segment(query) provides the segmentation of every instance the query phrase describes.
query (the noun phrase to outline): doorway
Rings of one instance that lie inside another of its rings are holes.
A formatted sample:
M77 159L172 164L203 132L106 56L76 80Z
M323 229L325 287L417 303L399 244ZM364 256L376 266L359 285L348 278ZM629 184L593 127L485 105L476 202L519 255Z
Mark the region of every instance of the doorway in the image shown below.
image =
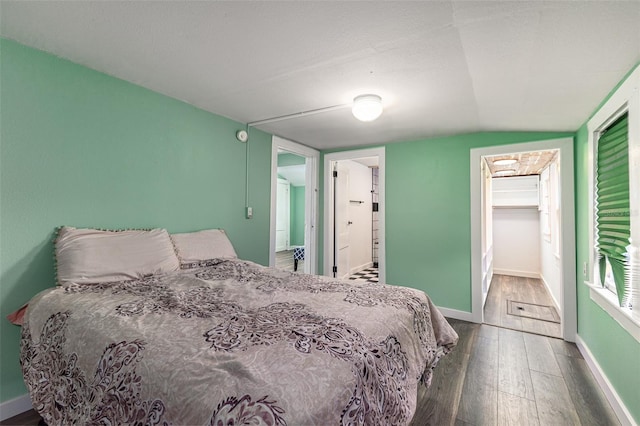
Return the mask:
M269 265L292 271L317 274L317 233L318 173L319 151L279 137L274 136L272 142L272 166Z
M559 203L558 177L560 156L558 150L520 152L482 157L483 176L486 182L483 191L483 248L485 257L483 275L484 322L491 325L558 338L562 336L561 327L562 300L561 275L562 259L559 252Z
M324 226L324 274L341 279L375 282L385 282L384 211L384 148L349 151L327 154L324 159L324 203L325 207Z
M554 194L557 198L558 210L551 213L557 215L555 255L558 259L557 286L557 302L560 308L561 334L565 340L574 341L577 329L576 313L575 248L573 173L573 142L570 138L475 149L471 149L471 199L472 317L475 322L486 322L484 309L491 284L504 275L495 273L495 248L497 232L492 216L495 205L501 203L491 199L492 195L504 196L509 191L500 193L492 189L494 179L488 178L487 167L487 159L498 156L547 151L557 151L557 190ZM517 220L530 213L529 218L539 218L540 222L545 222L544 210L536 208L533 212L515 211L512 216L504 215L508 211L498 212L508 220ZM511 232L511 238L517 240L518 233ZM510 307L517 315L518 305L514 305ZM543 196L543 192L536 189L536 196ZM521 196L524 192L519 192L515 197ZM538 178L534 176L533 181L538 182ZM535 203L540 205L541 197ZM505 304L504 310L510 308ZM544 228L542 234L544 239Z

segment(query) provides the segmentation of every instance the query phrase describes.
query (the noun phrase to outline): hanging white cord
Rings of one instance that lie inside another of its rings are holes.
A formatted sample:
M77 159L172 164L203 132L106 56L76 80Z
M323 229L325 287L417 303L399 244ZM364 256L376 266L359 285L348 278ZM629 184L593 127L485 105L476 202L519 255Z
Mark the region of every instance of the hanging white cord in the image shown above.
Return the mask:
M249 148L250 138L248 138L245 144L245 165L246 173L245 180L246 178L245 197L245 216L247 210L249 206ZM248 124L246 127L247 134L248 136L250 126Z
M250 128L259 126L265 124L311 115L351 107L351 104L341 104L327 107L309 110L304 111L270 118L246 123L246 130L248 134ZM245 214L249 204L249 141L252 139L249 137L246 143L245 159L246 177L245 200Z
M246 125L254 127L265 124L275 122L311 115L342 109L349 107L351 107L351 104L341 104L332 106L309 110L265 119L251 122Z

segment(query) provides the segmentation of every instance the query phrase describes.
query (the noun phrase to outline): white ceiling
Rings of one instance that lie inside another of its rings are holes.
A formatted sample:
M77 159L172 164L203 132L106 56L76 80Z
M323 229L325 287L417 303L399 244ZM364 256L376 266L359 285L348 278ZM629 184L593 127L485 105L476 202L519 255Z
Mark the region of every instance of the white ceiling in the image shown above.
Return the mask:
M379 165L379 157L375 156L377 157L365 157L353 159L353 161L361 164L368 167L373 168L377 168Z
M350 102L356 94L375 93L383 97L386 112L373 123L357 122L347 108L263 125L260 129L319 149L391 142L481 131L575 131L640 58L640 1L551 1L314 2L120 1L63 1L25 2L1 1L0 6L0 35L170 96L243 123Z

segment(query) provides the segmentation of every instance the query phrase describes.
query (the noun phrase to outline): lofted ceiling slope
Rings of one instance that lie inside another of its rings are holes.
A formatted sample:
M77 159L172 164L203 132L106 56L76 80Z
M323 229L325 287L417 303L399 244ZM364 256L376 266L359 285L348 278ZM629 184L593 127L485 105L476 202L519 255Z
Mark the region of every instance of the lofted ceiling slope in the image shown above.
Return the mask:
M149 1L87 2L47 1L0 1L0 35L178 99L242 123L350 102L359 93L376 93L382 96L386 110L377 121L365 124L354 119L348 108L262 125L260 129L320 149L385 143L481 131L576 131L609 92L640 59L640 1L599 2L521 1L340 2L310 1L288 2Z

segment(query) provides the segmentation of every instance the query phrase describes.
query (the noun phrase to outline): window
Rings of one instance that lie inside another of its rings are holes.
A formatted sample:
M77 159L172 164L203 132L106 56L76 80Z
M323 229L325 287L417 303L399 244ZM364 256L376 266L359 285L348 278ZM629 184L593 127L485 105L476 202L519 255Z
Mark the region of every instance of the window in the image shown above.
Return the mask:
M586 275L586 283L591 286L591 298L616 319L636 340L640 341L640 94L640 65L627 78L588 122L589 151L591 158L589 170L590 176L590 241L592 249L589 260L591 267Z
M596 144L595 179L595 208L596 256L597 260L595 267L598 272L595 278L603 286L616 294L621 307L631 307L631 283L626 272L630 270L630 214L629 169L628 113L626 112L612 124L601 132Z

